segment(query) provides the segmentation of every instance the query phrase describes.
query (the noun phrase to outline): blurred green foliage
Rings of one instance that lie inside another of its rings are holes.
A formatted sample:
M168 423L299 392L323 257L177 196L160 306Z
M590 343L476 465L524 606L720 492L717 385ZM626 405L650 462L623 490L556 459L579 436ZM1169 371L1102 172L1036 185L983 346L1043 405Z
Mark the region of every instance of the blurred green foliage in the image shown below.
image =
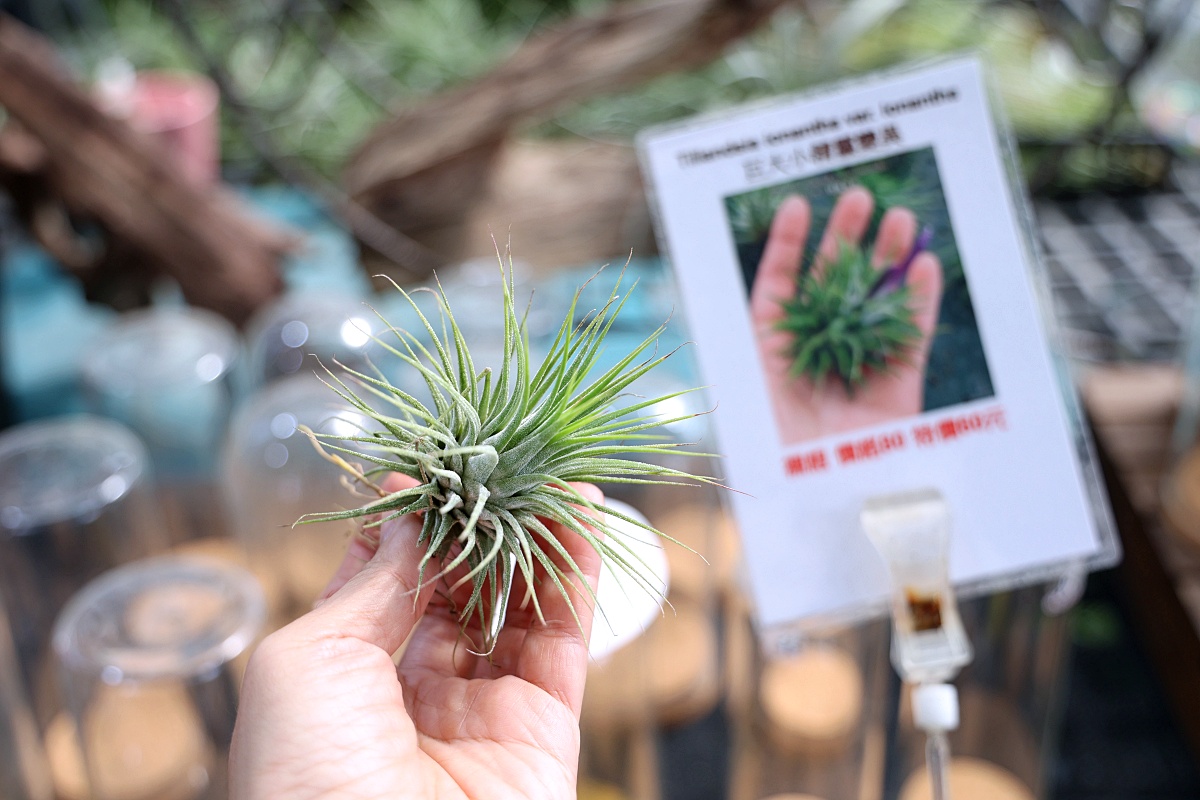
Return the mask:
M528 32L527 22L485 16L483 0L359 0L334 8L327 3L274 0L242 4L231 0L159 0L105 0L108 27L89 26L68 41L80 71L90 75L105 58L120 55L138 69L209 69L198 50L219 63L246 104L242 117L232 108L223 119L223 156L229 165L253 168L257 156L246 134L251 127L270 137L277 150L305 162L326 175L334 176L345 158L388 111L477 76L514 48ZM170 16L170 2L183 9L185 23L200 48L193 47L182 27ZM289 7L293 17L280 16Z
M223 142L226 161L235 165L254 165L254 151L246 139L251 129L271 139L277 149L331 176L370 128L392 110L482 74L517 47L528 35L570 13L596 13L611 0L89 0L103 8L104 25L92 19L67 41L82 74L90 75L103 58L121 54L137 68L207 68L169 13L173 8L208 58L221 64L247 103L242 116L227 115ZM1020 139L1070 142L1106 118L1114 90L1112 72L1047 32L1033 4L984 0L813 0L801 6L785 6L768 25L735 45L723 56L702 69L664 76L627 91L583 100L548 119L531 121L532 135L572 135L625 143L647 126L751 100L783 94L927 56L972 49L982 52L993 70L997 92ZM1065 161L1083 185L1119 166L1086 152L1067 161L1056 150L1041 160ZM1161 165L1134 161L1130 180Z
M700 71L663 78L621 95L593 100L564 113L552 123L566 131L593 136L630 136L645 125L753 99L803 90L812 86L922 58L977 49L990 64L1001 101L1018 134L1024 138L1057 139L1078 135L1100 120L1107 111L1113 85L1108 74L1080 63L1067 45L1049 34L1032 6L974 0L911 0L905 3L853 0L841 4L814 4L810 13L786 6L768 26L734 47L727 55Z

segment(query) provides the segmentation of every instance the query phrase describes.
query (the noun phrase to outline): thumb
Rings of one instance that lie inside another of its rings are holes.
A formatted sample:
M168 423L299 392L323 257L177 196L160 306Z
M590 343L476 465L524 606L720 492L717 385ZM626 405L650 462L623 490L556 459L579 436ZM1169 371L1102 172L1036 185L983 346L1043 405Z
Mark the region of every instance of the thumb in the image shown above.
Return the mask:
M423 522L419 515L410 514L383 523L380 532L380 544L375 554L356 575L316 609L300 618L306 633L315 638L356 638L379 647L390 654L398 649L424 613L435 588L432 579L440 565L430 565L423 576L419 576L419 562L424 550L417 542Z

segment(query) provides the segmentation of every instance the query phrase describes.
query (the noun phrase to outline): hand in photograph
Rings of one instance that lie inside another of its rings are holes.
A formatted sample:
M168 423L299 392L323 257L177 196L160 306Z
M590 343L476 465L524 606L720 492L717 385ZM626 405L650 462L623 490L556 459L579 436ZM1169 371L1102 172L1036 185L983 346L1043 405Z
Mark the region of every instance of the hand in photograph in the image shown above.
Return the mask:
M526 587L518 580L512 588L514 601L494 651L488 658L472 654L441 582L418 587L420 516L412 514L383 523L377 545L357 536L318 608L266 638L251 658L244 681L230 762L231 796L242 800L332 797L377 798L575 798L580 739L579 722L588 658L587 638L592 622L591 594L572 578L576 620L566 599L555 591L545 592L540 601L545 623L538 621L532 607L517 607ZM582 537L558 524L549 527L594 590L599 577L600 556ZM603 503L601 492L590 484L574 484L588 500ZM397 665L392 655L409 640Z
M811 222L809 202L795 195L786 199L776 211L751 292L750 311L782 442L789 444L911 416L922 411L926 364L936 325L943 284L940 260L918 241L918 221L910 210L894 206L884 214L868 264L857 274L845 263L868 258L858 252L872 216L875 201L866 189L852 186L838 198L823 233L809 277L802 276L801 261ZM864 300L873 306L863 313Z

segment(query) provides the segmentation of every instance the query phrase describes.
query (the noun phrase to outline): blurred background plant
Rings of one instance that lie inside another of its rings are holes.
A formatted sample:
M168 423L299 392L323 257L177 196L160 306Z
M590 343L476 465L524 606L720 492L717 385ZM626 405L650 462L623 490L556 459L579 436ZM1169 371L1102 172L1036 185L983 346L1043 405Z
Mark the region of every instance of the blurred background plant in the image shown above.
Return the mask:
M809 0L787 5L767 24L705 68L664 76L627 91L586 100L531 125L530 134L541 137L577 136L625 144L644 126L858 74L918 58L970 49L980 50L992 67L997 91L1023 149L1024 163L1035 190L1060 191L1156 183L1165 173L1166 154L1146 132L1128 101L1129 86L1186 16L1192 0L1006 0ZM5 4L63 43L80 75L94 77L104 60L120 56L137 69L188 68L209 72L221 87L226 111L222 145L227 176L245 180L263 179L285 162L327 178L335 177L346 156L389 111L482 74L536 30L571 13L593 13L610 3L605 0L253 0L38 0L7 0Z
M59 15L50 25L83 76L95 76L107 59L124 58L136 69L187 69L208 72L233 91L222 91L227 116L222 127L222 159L231 178L265 178L262 148L269 139L269 152L300 163L322 175L334 177L346 156L390 110L480 74L518 43L530 24L552 12L536 15L533 3L501 9L487 0L446 0L391 3L373 0L264 0L246 3L228 0L64 0L79 11ZM49 12L40 9L38 18L54 19Z

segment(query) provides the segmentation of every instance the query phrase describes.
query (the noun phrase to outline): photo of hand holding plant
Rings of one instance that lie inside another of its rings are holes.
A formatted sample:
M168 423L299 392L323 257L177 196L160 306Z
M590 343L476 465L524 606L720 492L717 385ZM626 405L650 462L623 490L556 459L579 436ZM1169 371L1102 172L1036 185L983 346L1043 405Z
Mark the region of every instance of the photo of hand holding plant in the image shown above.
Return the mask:
M922 412L994 394L932 152L925 149L726 199L749 293L750 315L781 442L791 444L913 416Z
M811 219L811 208L803 198L791 196L779 208L751 291L751 315L780 433L787 444L913 415L921 411L924 371L935 328L942 287L942 267L935 254L916 251L917 219L908 209L892 208L884 217L872 251L860 245L873 209L873 197L860 186L846 190L835 206L810 269L801 274L801 256Z

